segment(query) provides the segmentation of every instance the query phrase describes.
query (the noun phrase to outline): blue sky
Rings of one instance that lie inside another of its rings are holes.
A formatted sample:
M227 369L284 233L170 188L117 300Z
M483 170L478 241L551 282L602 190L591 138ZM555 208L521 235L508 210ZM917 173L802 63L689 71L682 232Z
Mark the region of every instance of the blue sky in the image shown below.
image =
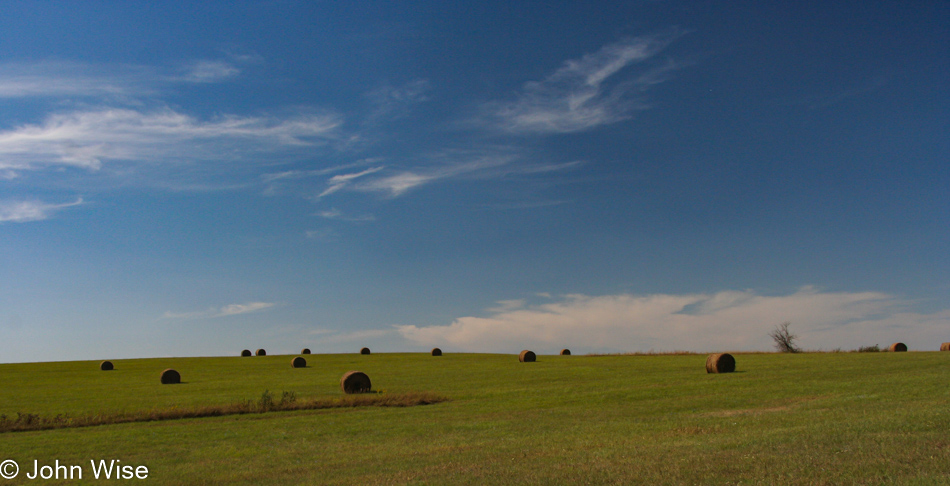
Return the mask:
M770 350L769 330L788 320L806 349L848 349L903 340L912 349L936 349L950 337L950 3L937 1L775 2L648 1L638 2L414 2L409 7L383 2L4 2L0 7L0 333L0 362L190 355L233 355L245 348L288 354L307 346L316 352L421 351L437 345L447 351L555 352Z

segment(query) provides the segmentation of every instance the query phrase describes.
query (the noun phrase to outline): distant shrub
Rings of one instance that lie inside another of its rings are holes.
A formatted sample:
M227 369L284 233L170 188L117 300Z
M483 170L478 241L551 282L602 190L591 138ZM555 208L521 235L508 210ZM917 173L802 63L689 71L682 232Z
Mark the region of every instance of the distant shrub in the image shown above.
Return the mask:
M269 390L265 390L258 401L258 406L259 410L265 412L270 410L273 408L274 404L273 398Z
M797 353L802 351L794 344L798 336L789 331L790 322L785 322L778 326L768 334L775 342L774 346L779 352L790 353Z
M855 351L860 352L880 352L881 350L877 344L873 345L860 347Z

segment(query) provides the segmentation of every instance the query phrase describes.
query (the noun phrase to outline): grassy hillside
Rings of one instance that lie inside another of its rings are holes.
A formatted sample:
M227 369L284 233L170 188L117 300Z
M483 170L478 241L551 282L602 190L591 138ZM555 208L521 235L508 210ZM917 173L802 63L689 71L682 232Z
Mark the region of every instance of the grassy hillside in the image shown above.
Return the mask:
M537 363L520 363L511 355L449 354L438 358L421 354L311 355L306 369L291 369L291 356L117 360L114 372L98 371L98 361L0 365L0 413L75 414L127 412L167 407L203 406L258 399L266 389L278 397L286 390L300 398L340 396L339 377L354 368L366 372L383 395L422 390L450 397L449 402L405 408L374 407L270 413L0 434L1 458L19 461L21 476L7 484L25 484L34 459L45 463L84 464L86 481L91 477L89 459L120 459L123 464L148 466L151 484L389 484L393 483L466 484L684 484L769 483L786 484L897 483L950 484L950 353L910 353L738 354L736 374L710 375L704 371L705 355L635 356L539 356ZM159 373L170 366L180 371L184 384L160 386Z

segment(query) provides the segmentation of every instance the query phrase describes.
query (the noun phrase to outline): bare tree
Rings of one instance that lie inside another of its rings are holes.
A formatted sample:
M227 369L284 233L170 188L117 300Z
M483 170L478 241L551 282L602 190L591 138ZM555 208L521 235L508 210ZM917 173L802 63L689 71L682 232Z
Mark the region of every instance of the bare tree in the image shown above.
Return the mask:
M801 352L801 349L795 346L795 341L798 336L794 334L789 330L790 322L784 322L768 334L775 341L775 347L779 352L792 353L796 353Z

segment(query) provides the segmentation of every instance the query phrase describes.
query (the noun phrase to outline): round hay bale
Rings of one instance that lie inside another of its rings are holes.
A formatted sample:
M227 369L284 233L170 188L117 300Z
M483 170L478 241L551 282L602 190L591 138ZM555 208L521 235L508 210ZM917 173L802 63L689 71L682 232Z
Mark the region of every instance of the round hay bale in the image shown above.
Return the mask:
M308 348L304 348L303 350L302 348L301 354L303 354L307 355L311 354L311 350Z
M434 356L442 356L442 351L440 348L436 347L431 350L431 355Z
M361 347L360 354L363 355L370 355L371 353L370 349L367 347L363 347L362 349Z
M167 369L162 372L161 377L161 384L177 384L181 383L181 378L180 373L173 369Z
M519 355L519 362L536 362L536 354L529 350L523 350Z
M942 351L950 351L950 342L944 342L946 343L942 343L940 349Z
M114 366L112 362L107 360L100 363L100 370L105 371L107 371L114 370Z
M364 373L360 371L349 371L342 376L341 381L341 387L344 392L349 394L369 392L371 389L371 382L368 376Z
M250 350L246 349L241 352L241 356L244 357L248 357L252 356L252 352Z
M897 343L893 343L888 349L889 351L894 352L905 352L908 350L906 345L904 343L898 342Z
M567 356L571 355L571 351L570 350L565 348L560 351L560 355Z
M292 367L295 368L304 368L308 365L307 364L306 360L302 357L297 356L299 357L295 357L292 361Z
M263 349L258 349L256 352L256 356L266 356L266 351Z
M707 373L722 373L735 372L736 364L734 357L727 353L720 353L718 354L712 354L707 357L706 364L706 369Z

